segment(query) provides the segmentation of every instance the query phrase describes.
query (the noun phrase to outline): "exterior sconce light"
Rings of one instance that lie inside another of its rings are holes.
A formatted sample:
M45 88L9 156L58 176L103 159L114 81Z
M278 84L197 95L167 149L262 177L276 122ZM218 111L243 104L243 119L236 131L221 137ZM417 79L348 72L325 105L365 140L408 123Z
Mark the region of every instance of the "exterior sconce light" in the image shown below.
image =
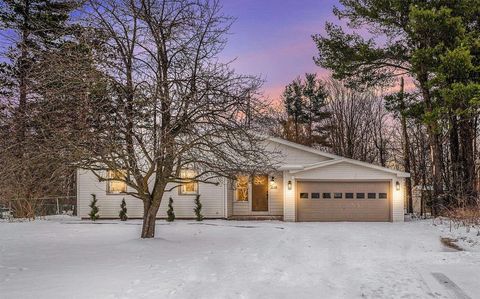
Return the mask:
M290 181L288 181L287 186L288 190L292 190L292 182Z
M277 183L276 185L274 176L272 176L270 182L270 189L277 189Z
M399 191L400 191L400 182L398 181L396 181L396 190Z

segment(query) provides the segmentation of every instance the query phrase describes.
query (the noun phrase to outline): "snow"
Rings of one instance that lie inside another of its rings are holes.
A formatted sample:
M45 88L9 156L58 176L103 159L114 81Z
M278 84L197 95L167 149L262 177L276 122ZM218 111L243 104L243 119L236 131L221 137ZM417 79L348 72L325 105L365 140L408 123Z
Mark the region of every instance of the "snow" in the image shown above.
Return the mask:
M472 228L468 229L464 226L457 226L452 222L447 219L436 219L433 224L438 227L441 232L441 236L444 238L448 238L455 241L454 243L464 250L473 251L480 251L480 225L475 228L471 227Z
M149 240L138 239L141 222L134 220L125 222L106 220L93 223L72 218L61 217L29 222L0 223L0 298L310 298L456 298L454 290L438 282L431 273L442 273L471 298L480 298L478 288L480 280L480 251L454 251L443 246L439 240L443 230L438 226L433 226L431 221L419 221L400 223L292 223L273 221L258 222L209 220L200 223L193 221L157 222L157 238Z

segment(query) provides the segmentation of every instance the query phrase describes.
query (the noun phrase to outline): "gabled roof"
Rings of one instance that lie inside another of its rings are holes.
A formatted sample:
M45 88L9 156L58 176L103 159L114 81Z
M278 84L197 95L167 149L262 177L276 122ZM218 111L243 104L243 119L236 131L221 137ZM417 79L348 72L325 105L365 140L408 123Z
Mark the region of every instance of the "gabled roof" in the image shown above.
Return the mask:
M410 177L410 174L405 172L399 171L384 167L348 158L343 157L336 155L324 152L320 150L309 147L292 142L279 138L273 137L269 137L268 140L291 147L311 153L331 159L329 160L306 165L303 165L303 168L296 165L295 169L290 170L291 173L297 173L305 171L319 168L340 163L347 163L364 167L381 171L389 173L395 174L399 177Z

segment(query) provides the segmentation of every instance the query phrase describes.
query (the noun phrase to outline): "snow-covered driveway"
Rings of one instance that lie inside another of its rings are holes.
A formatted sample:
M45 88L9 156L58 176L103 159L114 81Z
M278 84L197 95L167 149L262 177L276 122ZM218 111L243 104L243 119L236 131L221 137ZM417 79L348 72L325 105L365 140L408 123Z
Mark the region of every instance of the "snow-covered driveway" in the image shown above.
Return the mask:
M463 295L473 298L480 298L480 252L456 252L445 249L439 241L439 231L428 222L390 223L313 223L245 222L211 220L198 223L194 221L158 222L156 240L139 240L140 222L101 221L95 224L85 221L64 221L40 221L21 223L0 223L0 298L296 298L455 298ZM442 285L431 273L440 273L449 279L457 288Z

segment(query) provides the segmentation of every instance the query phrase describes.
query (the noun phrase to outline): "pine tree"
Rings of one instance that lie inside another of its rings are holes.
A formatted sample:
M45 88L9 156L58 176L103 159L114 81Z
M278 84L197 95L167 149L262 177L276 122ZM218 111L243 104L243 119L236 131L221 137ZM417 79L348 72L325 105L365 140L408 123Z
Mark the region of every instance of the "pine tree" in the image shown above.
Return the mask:
M17 142L23 142L27 131L27 101L36 83L31 73L40 57L46 53L60 50L61 46L66 40L66 36L72 32L73 27L68 24L69 15L80 3L73 0L60 1L40 0L31 0L29 1L4 1L0 8L0 30L4 29L12 44L6 46L8 59L3 61L0 65L0 82L9 84L11 94L16 95L18 104L16 115L16 134Z
M126 221L128 220L126 204L125 199L123 198L120 206L121 208L120 212L119 213L119 217L121 221Z
M91 212L89 214L90 219L93 221L99 219L99 210L96 204L97 202L96 196L95 194L91 194L92 198L92 200L89 206L91 208Z
M200 195L196 195L195 202L196 208L195 206L194 211L196 216L196 220L198 221L202 221L204 217L201 213L202 205L200 201Z
M175 215L173 207L173 200L170 196L169 200L167 214L167 221L169 222L173 222L175 219Z

